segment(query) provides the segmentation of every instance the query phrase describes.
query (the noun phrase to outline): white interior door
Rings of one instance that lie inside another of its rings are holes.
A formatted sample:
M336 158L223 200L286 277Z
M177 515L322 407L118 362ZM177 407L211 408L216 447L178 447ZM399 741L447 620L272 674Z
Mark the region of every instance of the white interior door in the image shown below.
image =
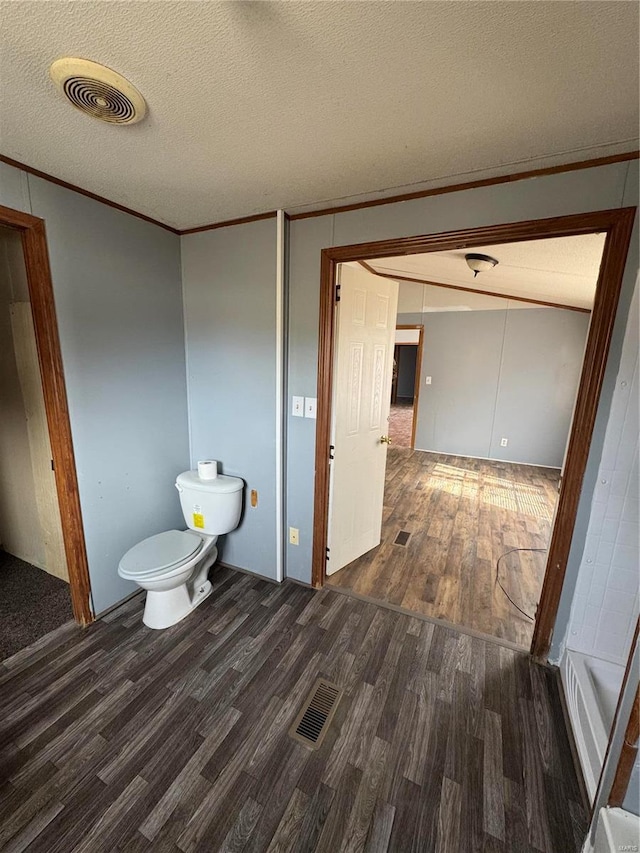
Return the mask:
M330 478L327 574L332 574L380 543L382 522L387 445L382 439L387 439L391 388L398 290L398 283L369 273L359 267L341 265L338 269L340 300L337 304L333 383L332 435L333 455Z

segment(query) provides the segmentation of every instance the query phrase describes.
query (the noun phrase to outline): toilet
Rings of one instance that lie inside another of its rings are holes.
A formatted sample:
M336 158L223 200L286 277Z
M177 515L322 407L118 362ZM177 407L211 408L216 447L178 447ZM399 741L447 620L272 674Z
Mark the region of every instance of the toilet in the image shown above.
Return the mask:
M180 473L175 484L179 493L182 510L188 529L166 531L145 539L126 552L117 568L120 577L134 582L147 591L143 621L149 628L160 629L170 627L183 619L209 596L213 590L207 574L219 555L216 545L218 537L235 529L239 523L242 507L243 479L218 474L214 479L201 479L197 470Z

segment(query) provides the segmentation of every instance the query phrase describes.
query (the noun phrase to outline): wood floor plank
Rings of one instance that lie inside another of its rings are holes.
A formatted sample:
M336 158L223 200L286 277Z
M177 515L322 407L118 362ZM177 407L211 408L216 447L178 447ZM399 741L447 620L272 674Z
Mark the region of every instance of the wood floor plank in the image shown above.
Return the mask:
M364 848L384 771L386 759L389 749L389 744L374 736L367 761L363 770L363 774L347 826L341 848L344 853L356 853Z
M388 849L391 834L395 817L395 808L385 801L378 799L370 826L369 835L366 842L365 848L365 853L385 853Z
M500 716L491 711L485 709L484 764L483 793L484 832L502 841L505 839L505 822L504 813L502 739Z
M279 587L225 568L215 582L216 592L188 619L163 633L142 626L140 601L129 602L84 633L57 632L4 670L5 738L0 760L11 778L0 785L0 847L37 853L157 853L315 851L426 852L472 850L500 853L577 853L589 818L580 800L555 675L531 663L525 654L329 590L318 593L288 583ZM317 750L290 738L288 729L317 677L332 676L344 691L326 737ZM443 502L442 528L470 523L451 515L454 507L468 515L470 482ZM430 506L428 486L399 466L395 475L396 487L409 483ZM395 520L411 533L406 548L421 534L408 515Z
M233 825L227 834L220 848L220 853L241 853L245 848L248 841L263 810L263 806L251 798L248 798L242 807Z
M309 801L309 797L303 792L296 788L288 803L287 807L267 849L267 853L288 853L295 850L298 836L301 831Z
M140 831L148 840L153 841L181 800L189 797L194 783L200 776L200 772L223 741L241 716L237 709L231 708L222 712L218 717L217 726L210 736L204 739L202 744L189 760L176 775L164 794L151 811L140 826Z
M116 849L119 840L118 831L122 832L122 823L128 812L135 807L138 799L143 796L149 785L147 781L140 776L135 776L131 782L98 818L81 840L73 849L72 853L100 853Z
M450 708L445 702L437 701L435 707L432 727L429 738L427 755L420 787L420 803L410 849L416 853L423 850L435 850L438 838L438 825L448 739L450 720ZM476 802L480 792L480 788L476 793Z
M554 853L553 846L544 793L546 789L545 784L541 753L537 741L537 730L532 702L520 698L519 706L523 752L524 787L529 843L536 849L545 853Z
M436 853L457 853L460 849L459 845L461 796L459 784L449 779L445 776L442 780L442 790L438 820L438 836Z
M506 850L520 850L525 851L530 849L528 831L524 790L522 785L505 777L504 784L505 822L505 844ZM570 845L568 849L572 849Z
M415 831L418 816L421 797L421 787L403 777L395 804L395 814L388 846L388 850L394 853L404 853L414 849Z
M21 853L29 848L31 844L64 808L63 804L57 801L53 801L44 808L19 832L2 848L5 853Z
M476 793L483 789L484 779L484 744L482 740L467 733L464 753L466 757L466 768L461 780L461 805L460 840L459 845L461 850L481 850L484 840L484 803Z
M336 850L340 850L344 833L361 781L362 771L347 764L335 790L335 795L318 841L314 849L314 853L335 853Z
M308 804L305 816L301 826L297 842L298 851L306 853L315 850L319 838L322 832L336 794L332 788L320 783L317 787L312 798L308 800Z

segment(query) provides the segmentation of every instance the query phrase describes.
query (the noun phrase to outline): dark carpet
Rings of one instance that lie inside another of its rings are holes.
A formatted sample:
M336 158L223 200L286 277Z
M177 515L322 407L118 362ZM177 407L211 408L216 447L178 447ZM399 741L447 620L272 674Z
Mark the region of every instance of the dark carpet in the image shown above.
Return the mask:
M66 622L73 618L68 584L44 571L0 550L0 662Z

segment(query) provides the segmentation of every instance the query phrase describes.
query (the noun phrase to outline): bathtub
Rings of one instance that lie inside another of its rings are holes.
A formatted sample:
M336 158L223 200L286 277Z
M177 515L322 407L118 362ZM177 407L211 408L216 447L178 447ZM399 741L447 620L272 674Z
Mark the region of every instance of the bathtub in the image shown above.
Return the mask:
M619 808L602 808L599 812L593 843L588 837L583 848L583 853L621 853L621 851L635 851L635 853L640 850L640 818L632 813Z
M574 651L567 650L562 661L561 674L571 725L585 782L590 799L594 798L603 764L609 736L624 676L624 667Z

